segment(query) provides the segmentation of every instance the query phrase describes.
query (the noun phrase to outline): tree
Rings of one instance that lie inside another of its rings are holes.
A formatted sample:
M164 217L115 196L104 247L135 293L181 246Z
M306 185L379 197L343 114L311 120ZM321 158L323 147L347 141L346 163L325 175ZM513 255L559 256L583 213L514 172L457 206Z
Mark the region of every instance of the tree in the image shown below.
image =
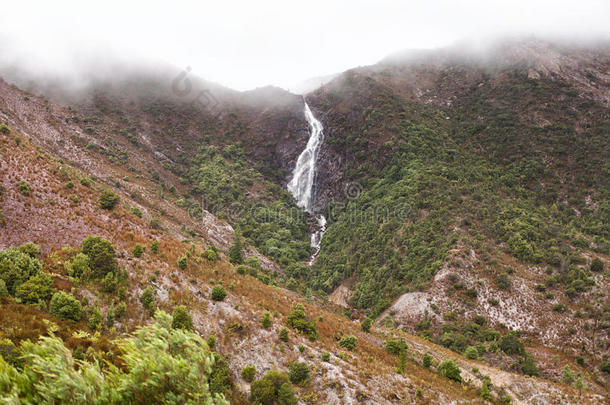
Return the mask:
M0 278L5 282L5 286L10 295L14 295L18 286L26 281L31 277L39 272L41 268L41 262L22 252L16 248L10 248L6 250L0 251Z
M86 254L82 253L78 253L71 262L68 266L68 273L71 277L78 278L86 279L90 274L90 268L89 264L90 260Z
M50 299L54 291L52 278L46 274L39 272L24 283L20 284L16 291L15 296L25 303L32 304L42 302L46 302Z
M60 291L52 295L52 297L49 306L49 311L52 315L62 319L78 321L82 319L82 307L80 302L70 294Z
M283 327L282 327L279 332L279 337L281 341L287 342L289 338L289 332L287 328Z
M289 378L292 383L297 384L301 383L308 380L310 378L309 369L306 363L302 362L294 362L289 365Z
M268 328L272 326L272 321L271 314L268 312L270 311L265 311L262 316L261 319L261 326L264 328Z
M591 261L590 270L595 272L599 272L603 270L604 268L604 263L597 257Z
M241 236L236 232L234 237L234 241L233 245L229 248L229 258L232 263L237 264L243 264L243 257L242 252L243 248L241 240Z
M98 202L101 208L105 209L110 210L114 209L118 202L120 198L116 193L111 190L106 189L101 192Z
M437 369L440 375L458 382L462 382L460 369L453 361L449 360L448 361L444 361L440 363Z
M211 295L212 300L217 301L223 301L227 294L227 293L223 286L219 285L216 285L212 288Z
M356 347L357 338L355 336L351 335L347 335L342 337L339 341L339 346L351 351Z
M428 368L431 366L432 362L432 357L427 353L423 356L422 363L422 364L424 368Z
M139 298L140 301L144 308L148 310L151 315L154 314L155 310L155 294L153 289L152 286L148 286L142 293Z
M361 323L361 327L362 331L367 332L369 332L373 323L373 321L372 319L367 317Z
M285 402L287 401L291 401L294 396L288 377L284 374L276 371L269 371L260 379L255 381L251 384L250 393L251 391L250 399L253 404L270 405L280 398L280 391L282 391L283 404L292 404L296 402Z
M475 360L478 359L479 355L477 348L473 346L468 346L464 352L464 356L469 359Z
M562 381L566 384L570 385L575 382L575 377L571 369L568 364L566 364L563 370L562 377Z
M172 327L175 329L180 329L191 330L193 329L193 325L191 316L186 306L175 306L172 317Z
M247 382L251 383L254 379L256 374L256 370L255 366L251 365L247 365L242 369L241 374L242 378Z
M144 247L140 244L136 244L133 249L132 252L134 257L139 258L141 257L144 251Z
M98 236L88 236L82 243L82 252L89 257L89 264L94 278L103 278L108 272L116 272L118 269L118 264L114 247L110 242Z

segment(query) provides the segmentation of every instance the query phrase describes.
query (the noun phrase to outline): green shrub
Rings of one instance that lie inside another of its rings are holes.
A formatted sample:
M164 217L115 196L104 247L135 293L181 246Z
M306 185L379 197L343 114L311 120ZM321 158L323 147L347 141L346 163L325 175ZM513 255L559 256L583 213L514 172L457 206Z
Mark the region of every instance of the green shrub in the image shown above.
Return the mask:
M108 189L104 189L101 193L98 201L101 208L104 209L111 210L115 208L120 199L116 193Z
M361 329L365 332L369 332L373 323L373 321L372 319L367 317L361 323Z
M502 337L499 342L499 348L507 354L509 355L518 354L525 354L525 348L523 344L518 337L517 332L511 331Z
M130 207L130 209L131 213L140 218L144 217L142 212L139 208L135 207Z
M427 353L423 356L422 363L422 364L424 368L428 368L431 366L432 362L432 357Z
M144 251L144 247L140 244L136 244L133 249L132 252L134 257L139 258L141 257Z
M227 293L223 286L219 285L215 285L212 289L211 294L211 299L215 301L223 301L227 294Z
M520 361L520 366L523 373L530 376L536 376L539 374L538 371L536 364L533 358L527 353L525 353L523 357Z
M562 377L562 381L566 384L570 385L575 381L575 377L570 367L566 364L563 370Z
M58 318L67 320L78 321L82 319L82 307L80 302L70 294L60 291L52 295L52 297L49 306L49 312L54 316Z
M185 306L175 306L172 316L172 328L176 329L193 330L193 325L191 316L188 310Z
M112 244L108 241L97 236L89 236L82 242L82 252L89 257L89 268L90 266L94 278L102 278L111 272L116 272L118 269L118 263L116 257L115 250Z
M101 284L102 288L102 292L103 291L107 293L112 293L116 291L119 282L115 273L107 273L105 277L102 280Z
M5 297L9 296L9 293L4 280L0 279L0 299Z
M0 133L5 134L5 135L10 133L11 131L9 127L4 123L3 123L1 124L0 125Z
M601 371L606 373L610 374L610 361L605 361L601 363L600 368Z
M604 267L604 263L597 257L591 261L590 270L595 272L599 272L603 271Z
M202 258L203 256L207 261L214 262L218 260L218 256L216 252L214 250L210 249L206 249L202 254Z
M152 241L150 247L152 252L156 254L158 253L159 249L159 242L157 240L153 240L155 241Z
M89 257L83 253L78 253L73 259L68 266L68 274L72 277L77 278L81 278L85 279L90 276Z
M511 282L510 278L507 273L503 273L499 275L498 276L496 280L496 284L499 289L506 290L510 289L512 283Z
M19 251L33 258L34 258L40 254L41 250L41 246L31 242L28 242L18 247Z
M185 255L183 255L178 258L177 263L178 267L182 270L186 270L187 268L188 263L187 256Z
M475 360L478 359L479 355L477 348L473 346L468 346L464 352L464 356L469 359Z
M450 360L448 361L444 361L440 363L437 369L440 375L458 382L462 381L460 368L452 361Z
M307 336L311 341L316 340L318 335L316 322L312 320L307 317L304 311L304 307L299 304L295 308L288 316L286 321L289 326L303 334Z
M271 314L267 311L265 311L262 316L260 322L262 327L264 328L268 328L272 326L272 321Z
M73 189L74 187L74 183L73 181L69 181L64 185L69 189Z
M277 401L279 403L283 405L296 404L296 399L288 378L285 374L275 371L269 371L260 379L255 381L251 384L250 393L251 391L250 400L252 404L271 405Z
M225 358L215 351L213 354L215 361L212 366L209 381L210 394L223 394L228 400L231 397L233 384L232 382L231 373L229 366Z
M251 383L254 379L256 374L256 370L255 366L251 365L247 365L242 369L241 374L242 378L247 382Z
M241 244L240 240L237 236L234 244L230 247L229 252L229 258L231 262L235 264L239 264L243 263L243 259L242 250L243 248Z
M153 289L152 286L148 286L142 293L139 298L140 301L144 308L148 310L151 315L154 314L155 310L155 294Z
M351 335L346 335L348 336L344 336L338 341L339 346L351 351L356 347L357 338L355 336Z
M31 186L26 181L22 180L21 180L16 183L16 186L18 190L22 195L26 196L30 196L31 194Z
M307 381L310 377L310 374L308 366L305 362L294 362L289 365L289 378L292 383L297 384Z
M88 326L93 330L100 330L102 327L102 322L103 318L100 310L98 306L96 305L95 305L92 310L90 316L87 321Z
M385 344L385 348L388 353L394 355L398 355L403 351L407 351L408 347L404 339L400 338L401 339L390 339L386 340Z
M10 295L14 295L18 286L25 282L31 277L39 272L41 268L41 262L16 248L10 248L0 252L0 278L4 281L6 289L7 289Z
M322 355L322 361L326 362L330 362L330 353L328 352L324 352Z
M16 292L15 296L25 303L34 304L41 302L46 302L50 299L54 291L52 278L46 274L39 272L23 283L18 286Z
M289 338L289 332L287 328L283 327L282 327L279 332L279 339L285 342L287 342Z

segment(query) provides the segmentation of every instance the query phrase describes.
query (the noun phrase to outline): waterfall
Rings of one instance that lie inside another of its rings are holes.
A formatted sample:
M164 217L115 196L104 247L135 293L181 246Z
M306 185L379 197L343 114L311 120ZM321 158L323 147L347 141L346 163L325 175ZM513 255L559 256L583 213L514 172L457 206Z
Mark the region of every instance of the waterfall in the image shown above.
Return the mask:
M323 137L323 127L321 122L315 118L307 103L305 101L304 115L310 127L310 136L306 146L299 156L290 181L287 185L287 188L294 197L298 206L305 209L309 214L315 215L313 211L314 199L314 187L317 157ZM322 236L325 230L326 220L323 215L316 215L316 219L318 224L318 228L311 236L311 245L313 252L310 262L310 265L319 251Z

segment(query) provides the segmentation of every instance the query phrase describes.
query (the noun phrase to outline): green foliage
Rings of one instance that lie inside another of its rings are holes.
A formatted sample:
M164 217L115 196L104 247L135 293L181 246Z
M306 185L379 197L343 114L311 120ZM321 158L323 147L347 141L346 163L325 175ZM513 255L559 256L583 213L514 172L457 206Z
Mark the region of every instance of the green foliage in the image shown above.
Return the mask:
M352 351L356 347L357 339L355 336L351 335L346 335L341 338L338 343L339 345L340 346L348 350Z
M102 209L113 210L118 203L120 199L116 193L108 189L104 189L100 194L98 202Z
M299 384L306 381L310 378L310 374L308 366L305 362L294 362L289 365L289 378L291 382L295 384Z
M306 316L303 305L297 305L293 311L289 314L286 320L287 324L294 329L303 334L313 341L317 339L318 335L316 322Z
M279 339L285 342L287 342L289 339L289 332L287 328L283 327L282 327L279 332Z
M606 373L610 374L610 361L605 361L601 363L600 368L601 371Z
M82 253L89 257L89 268L90 266L93 278L102 278L111 272L116 272L118 269L118 263L115 254L115 250L112 244L108 241L97 236L88 236L82 243Z
M331 361L330 360L330 353L328 352L324 352L322 355L322 361L327 362Z
M90 315L87 321L88 326L93 330L101 330L103 318L101 312L97 304L90 310Z
M261 325L263 328L267 328L271 327L273 322L272 321L271 315L269 311L265 311L262 316L260 321Z
M178 267L182 270L186 270L187 268L188 263L188 259L186 255L183 255L178 258L177 263Z
M603 271L604 267L604 265L602 261L597 257L593 259L590 265L590 270L595 272L599 272Z
M140 244L136 244L133 249L132 252L133 256L137 258L140 258L142 255L144 251L144 247Z
M388 353L394 355L398 355L402 351L407 351L408 347L405 340L402 338L398 339L390 339L386 340L385 344L385 348Z
M211 294L211 299L215 301L223 301L227 294L227 293L223 286L219 285L215 285L212 289Z
M0 279L0 299L5 297L9 296L9 293L4 280L2 279Z
M141 210L139 208L135 207L130 207L130 209L131 213L140 218L142 218L143 214Z
M242 369L241 374L242 378L247 382L251 383L254 379L256 374L256 370L255 366L251 365L247 365Z
M111 293L115 292L119 283L119 281L116 275L117 274L110 272L112 273L107 273L105 277L103 278L101 284L102 288L102 292L103 291L107 293Z
M444 361L440 363L437 369L440 375L458 382L462 381L460 368L452 361L450 360L448 361Z
M464 354L464 356L469 359L475 360L478 359L479 355L477 348L473 346L469 346L465 349Z
M563 370L562 377L562 381L566 384L570 385L574 383L575 379L575 377L570 367L566 364Z
M430 368L430 367L432 363L432 357L427 353L423 356L422 363L422 364L424 368Z
M361 323L361 327L362 331L367 332L369 332L373 323L373 321L372 319L367 317Z
M155 310L155 293L152 286L149 285L142 293L139 298L140 301L144 308L148 310L151 315L154 314Z
M218 353L214 352L213 355L215 361L212 367L209 379L209 385L210 393L214 395L217 394L222 395L228 399L231 399L231 392L233 385L231 377L231 372L228 364L225 358Z
M0 278L4 281L6 289L7 289L10 295L15 295L17 288L31 277L39 272L41 268L41 262L16 248L10 248L0 252Z
M285 374L275 371L268 371L262 378L253 382L250 388L250 400L252 404L271 405L276 401L282 405L295 404L296 400L288 378Z
M518 337L517 333L513 331L509 332L501 338L499 344L499 348L507 354L509 355L516 354L525 354L525 349L523 344Z
M41 250L41 246L31 242L29 242L19 246L19 250L23 253L28 255L33 258L34 258L40 254Z
M523 357L520 362L520 366L523 373L530 376L537 376L539 373L535 362L533 358L528 353L524 353Z
M158 253L159 249L159 244L158 240L154 240L153 242L152 240L150 247L152 252L156 254Z
M189 330L193 330L193 325L191 316L188 310L185 306L176 306L173 311L172 318L172 328L175 328Z
M245 239L262 253L276 260L285 267L308 258L310 254L308 228L305 213L296 206L292 197L287 190L263 178L261 174L246 158L244 151L237 145L227 145L221 150L217 145L202 145L193 159L189 163L188 181L192 184L191 194L198 196L205 196L207 210L232 223L239 226ZM237 238L230 250L229 259L237 265L243 262L241 240ZM256 185L256 192L248 193Z
M9 127L4 123L1 123L0 126L0 133L4 134L5 135L10 133L11 131Z
M83 253L78 253L72 260L68 265L68 274L72 277L79 279L85 279L91 276L90 268L89 264L90 260L88 256Z
M81 303L71 295L62 291L54 292L49 305L49 312L54 316L61 319L76 321L81 320L83 313Z
M42 302L46 302L50 299L54 291L52 278L45 273L39 272L17 287L15 296L25 303L34 304Z
M18 190L22 195L26 196L30 196L31 194L31 187L28 182L24 181L25 180L21 180L16 183L16 186Z
M207 249L202 253L202 257L203 257L210 262L214 262L218 260L218 256L217 252L212 249Z

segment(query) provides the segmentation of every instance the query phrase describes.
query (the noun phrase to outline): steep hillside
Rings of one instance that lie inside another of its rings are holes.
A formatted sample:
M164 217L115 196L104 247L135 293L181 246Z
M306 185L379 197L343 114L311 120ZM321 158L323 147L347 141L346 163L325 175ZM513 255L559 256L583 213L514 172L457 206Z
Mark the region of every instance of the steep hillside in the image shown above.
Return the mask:
M98 395L107 395L134 378L143 353L128 345L128 337L141 326L149 325L136 336L180 339L203 348L199 358L188 350L169 351L164 364L181 361L206 369L203 380L183 382L223 396L233 403L261 402L265 392L280 403L325 403L590 403L608 401L610 221L610 112L610 52L606 44L584 47L529 41L505 43L484 52L469 50L394 55L376 65L346 71L304 98L325 129L317 166L314 210L329 220L319 255L311 266L309 236L316 225L284 189L310 134L303 112L304 99L272 86L242 93L196 79L190 72L140 70L95 80L75 94L58 85L36 89L37 96L0 80L0 274L7 293L0 287L0 372L14 377L22 368L34 367L33 353L66 352L83 363L63 364L62 375L83 367L102 380ZM0 395L38 398L34 388L15 391L0 382ZM62 342L43 340L37 346L19 345L25 340L56 334ZM107 365L97 370L96 359Z

